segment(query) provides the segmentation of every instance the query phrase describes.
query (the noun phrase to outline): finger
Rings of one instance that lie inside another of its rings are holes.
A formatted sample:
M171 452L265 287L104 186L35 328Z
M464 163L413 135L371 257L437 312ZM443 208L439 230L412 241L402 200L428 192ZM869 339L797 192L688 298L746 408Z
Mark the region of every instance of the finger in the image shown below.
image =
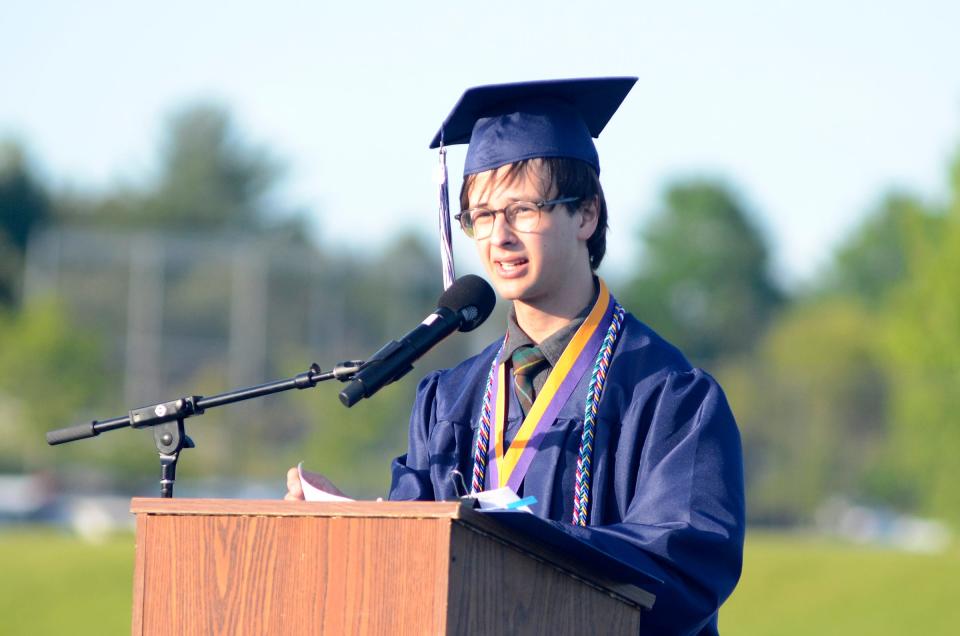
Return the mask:
M305 498L299 475L299 471L297 467L289 468L287 475L287 493L284 498L288 500L304 500Z
M301 482L298 471L295 468L288 471L286 483L288 490L301 490Z

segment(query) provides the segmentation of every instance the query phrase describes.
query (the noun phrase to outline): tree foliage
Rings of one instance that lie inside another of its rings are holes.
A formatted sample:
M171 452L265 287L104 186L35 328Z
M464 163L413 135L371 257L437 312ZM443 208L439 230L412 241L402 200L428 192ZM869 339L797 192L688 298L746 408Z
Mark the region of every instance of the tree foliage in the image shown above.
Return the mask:
M22 463L21 467L34 468L47 462L48 456L36 450L41 447L44 431L77 423L81 414L92 417L91 409L98 404L106 386L108 378L98 342L91 334L80 333L69 324L62 307L50 300L29 304L20 311L0 313L0 408L6 411L3 424L7 429L4 439L12 442L0 460L7 464Z
M246 143L237 131L229 114L224 108L213 105L199 105L179 110L170 120L161 152L161 164L157 188L146 198L144 215L166 225L177 225L188 228L217 228L254 229L264 222L269 210L268 196L282 174L280 163L264 148Z
M771 277L765 240L740 201L725 185L710 181L694 180L675 184L666 190L663 206L642 233L642 260L636 275L626 288L625 300L630 308L655 329L682 349L696 364L707 366L723 357L746 352L784 299Z
M212 103L195 103L177 110L168 120L159 152L156 176L142 184L118 186L104 193L61 194L58 206L66 220L100 224L114 227L158 229L206 233L215 231L248 234L269 234L286 241L307 243L305 216L281 208L275 197L285 171L283 163L263 145L248 141L238 128L233 117L224 106Z
M916 485L924 510L960 523L960 464L955 460L960 454L960 157L960 156L952 165L952 198L942 222L942 231L917 241L910 253L908 273L902 284L895 288L886 311L886 350L889 357L889 372L894 380L893 402L894 434L891 439L892 456L902 470L900 477Z
M819 504L830 494L842 494L853 499L887 495L868 490L867 479L884 451L888 427L888 385L877 343L879 328L861 304L845 298L795 305L774 323L752 353L720 368L720 374L742 431L750 517L755 521L780 524L808 522Z
M0 145L0 305L10 305L14 300L21 276L23 259L31 231L48 221L51 213L48 194L34 171L23 147L12 141L2 141Z
M721 374L743 431L751 517L756 521L801 522L810 519L818 504L831 494L960 521L959 468L954 459L960 451L960 313L960 161L956 161L951 168L952 199L942 206L900 193L887 194L836 252L830 268L815 287L780 314L754 352L722 367Z
M887 194L867 216L865 220L837 250L822 283L822 294L853 296L876 308L907 275L910 255L933 240L943 224L942 217L915 196L900 192L892 192Z

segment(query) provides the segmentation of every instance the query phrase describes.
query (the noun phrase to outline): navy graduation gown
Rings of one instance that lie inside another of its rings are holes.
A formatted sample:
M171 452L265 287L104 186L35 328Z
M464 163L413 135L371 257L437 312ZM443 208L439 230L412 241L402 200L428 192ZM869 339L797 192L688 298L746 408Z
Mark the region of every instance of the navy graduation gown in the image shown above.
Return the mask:
M572 526L574 478L577 463L589 373L585 375L550 430L522 483L522 494L537 496L532 511L566 531L663 580L665 585L649 590L658 596L654 608L642 621L646 634L717 634L717 609L733 590L741 571L745 518L741 446L736 424L718 382L700 369L693 369L680 352L628 313L612 361L599 407L595 437L589 527ZM390 498L394 500L440 500L456 498L471 478L473 443L488 373L500 341L452 369L432 373L421 381L411 417L408 452L393 462ZM510 400L506 439L512 439L522 422L515 398Z

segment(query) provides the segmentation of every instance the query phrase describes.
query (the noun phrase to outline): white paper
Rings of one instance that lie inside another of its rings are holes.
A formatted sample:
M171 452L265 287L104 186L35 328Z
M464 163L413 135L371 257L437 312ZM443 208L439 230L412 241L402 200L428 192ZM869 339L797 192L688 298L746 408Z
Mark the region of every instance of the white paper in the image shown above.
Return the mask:
M300 462L297 467L304 495L306 501L321 502L334 502L355 501L352 499L336 495L323 490L321 487L322 482L319 474L308 471L303 468L303 462Z
M531 513L530 507L526 505L514 506L517 502L521 501L517 494L508 486L493 490L483 491L469 496L477 499L480 505L481 510L515 510L519 512L524 512Z

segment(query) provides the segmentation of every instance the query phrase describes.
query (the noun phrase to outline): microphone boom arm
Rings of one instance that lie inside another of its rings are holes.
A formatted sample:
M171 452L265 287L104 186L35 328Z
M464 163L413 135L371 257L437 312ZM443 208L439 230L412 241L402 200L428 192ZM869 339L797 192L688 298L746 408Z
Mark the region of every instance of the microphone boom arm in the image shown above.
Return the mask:
M334 379L344 382L350 381L359 370L365 366L364 361L353 360L336 364L332 371L324 372L315 363L306 371L295 376L250 387L238 389L208 397L189 396L132 409L124 416L52 430L45 434L48 445L57 445L97 436L102 433L122 428L153 428L155 441L161 462L161 497L172 497L173 485L177 460L182 449L194 447L194 443L185 433L184 420L197 415L201 415L208 409L294 389L300 390L314 387L320 382Z

